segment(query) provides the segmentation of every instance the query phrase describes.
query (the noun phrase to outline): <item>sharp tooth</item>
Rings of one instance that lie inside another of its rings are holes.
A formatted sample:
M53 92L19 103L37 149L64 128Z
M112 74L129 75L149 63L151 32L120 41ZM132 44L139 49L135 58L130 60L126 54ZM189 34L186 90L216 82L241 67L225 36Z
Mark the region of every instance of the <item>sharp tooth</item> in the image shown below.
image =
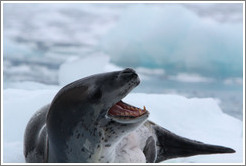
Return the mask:
M146 108L145 105L143 110L146 111Z
M141 113L141 109L138 109L139 113L140 115Z

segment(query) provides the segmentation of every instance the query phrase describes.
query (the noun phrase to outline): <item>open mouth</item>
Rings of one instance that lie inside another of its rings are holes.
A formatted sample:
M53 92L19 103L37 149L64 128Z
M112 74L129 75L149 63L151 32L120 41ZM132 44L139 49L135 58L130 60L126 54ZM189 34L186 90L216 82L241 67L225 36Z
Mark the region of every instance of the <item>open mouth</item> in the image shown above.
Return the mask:
M148 114L148 112L145 107L145 105L143 109L138 108L123 102L123 101L119 100L121 101L118 102L109 109L108 114L111 117L119 119L135 119L143 116L144 115Z

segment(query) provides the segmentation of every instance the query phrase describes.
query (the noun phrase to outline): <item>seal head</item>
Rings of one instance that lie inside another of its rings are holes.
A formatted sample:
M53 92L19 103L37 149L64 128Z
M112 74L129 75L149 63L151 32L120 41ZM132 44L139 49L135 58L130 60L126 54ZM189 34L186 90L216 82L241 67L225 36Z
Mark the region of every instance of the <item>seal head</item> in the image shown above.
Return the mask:
M130 91L140 83L139 77L134 70L128 68L122 71L94 75L74 82L66 86L60 90L51 103L47 117L46 124L49 140L49 162L95 162L95 159L102 156L108 155L111 160L101 161L99 162L112 162L114 158L110 155L113 152L111 148L101 150L100 147L106 145L106 147L116 146L116 144L123 136L137 128L140 125L147 119L149 112L145 109L140 109L124 103L121 99L125 97ZM111 128L111 132L107 131ZM102 158L101 160L106 160Z

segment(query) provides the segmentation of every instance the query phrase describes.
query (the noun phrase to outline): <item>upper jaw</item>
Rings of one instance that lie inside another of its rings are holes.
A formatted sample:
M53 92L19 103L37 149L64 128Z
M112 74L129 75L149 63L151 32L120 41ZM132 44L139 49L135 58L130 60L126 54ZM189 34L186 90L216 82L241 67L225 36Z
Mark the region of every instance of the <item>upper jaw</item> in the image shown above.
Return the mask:
M145 107L145 105L143 109L141 109L139 108L128 104L120 100L120 101L113 105L107 112L106 116L111 119L119 123L125 123L123 124L130 123L136 123L142 121L143 121L148 118L149 114L148 110Z
M119 81L123 81L126 82L124 86L126 87L119 92L118 98L120 95L120 98L116 99L114 103L110 106L106 114L106 116L115 121L121 123L136 123L140 121L142 121L148 118L149 114L149 113L145 108L144 106L144 109L141 109L123 102L122 103L122 98L123 98L128 94L129 94L132 89L139 85L140 81L140 80L137 74L133 69L127 68L119 73L118 77Z
M131 68L127 68L125 69L120 72L119 71L118 77L119 79L131 82L135 84L136 87L140 82L140 80L137 73L132 69Z

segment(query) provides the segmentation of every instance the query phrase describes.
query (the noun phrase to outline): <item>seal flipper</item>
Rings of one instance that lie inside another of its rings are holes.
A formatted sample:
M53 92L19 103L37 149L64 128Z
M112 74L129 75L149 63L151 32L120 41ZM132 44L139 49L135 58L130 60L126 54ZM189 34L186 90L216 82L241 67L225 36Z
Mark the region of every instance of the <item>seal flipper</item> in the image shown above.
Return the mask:
M154 163L156 159L157 155L156 147L156 143L153 137L151 136L146 140L146 144L144 148L143 152L145 155L146 159L146 163Z
M48 162L48 150L49 146L48 145L48 140L47 129L45 125L40 132L39 137L39 141L38 139L36 150L36 155L42 156L41 157L41 162L46 163Z
M23 149L26 162L30 163L34 163L47 162L48 158L48 140L47 129L45 124L47 112L49 108L49 105L45 105L47 106L42 107L39 111L35 113L29 121L26 128L24 138L24 147Z
M196 141L181 137L161 127L157 126L154 127L156 133L157 139L158 152L156 161L154 162L160 162L168 159L180 157L187 157L195 155L204 154L228 153L234 153L235 151L233 149L221 146L211 145Z

